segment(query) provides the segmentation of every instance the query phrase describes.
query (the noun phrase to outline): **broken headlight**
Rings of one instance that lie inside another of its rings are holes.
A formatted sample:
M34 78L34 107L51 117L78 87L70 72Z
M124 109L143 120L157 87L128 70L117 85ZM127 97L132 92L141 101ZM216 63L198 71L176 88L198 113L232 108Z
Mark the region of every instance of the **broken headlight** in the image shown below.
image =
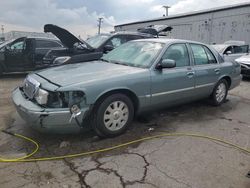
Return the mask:
M35 97L35 101L36 100L38 104L43 105L47 104L48 98L49 93L46 91L40 88L39 88L36 93L34 97Z
M50 92L48 99L47 106L51 108L69 108L73 105L77 104L80 108L85 105L85 94L81 91L69 91L65 92Z

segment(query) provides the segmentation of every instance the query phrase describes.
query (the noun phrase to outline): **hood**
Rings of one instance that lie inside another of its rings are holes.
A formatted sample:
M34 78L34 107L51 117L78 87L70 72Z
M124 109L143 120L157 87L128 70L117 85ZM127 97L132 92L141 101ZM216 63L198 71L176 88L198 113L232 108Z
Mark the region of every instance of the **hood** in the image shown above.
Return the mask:
M236 62L250 65L250 53L249 55L245 55L240 57L241 58L238 58L235 60Z
M44 31L45 33L50 32L56 36L66 47L71 48L72 48L75 43L79 43L83 44L89 49L93 49L89 44L82 40L78 38L68 31L67 30L55 25L51 24L47 24L45 25L44 26Z
M137 30L138 32L150 34L156 36L160 35L160 33L165 32L171 31L173 28L171 26L165 25L150 25L144 28L140 28Z
M140 68L121 65L109 63L101 61L91 61L93 62L89 62L74 64L67 64L69 65L60 66L36 72L36 74L43 78L44 78L48 81L61 86L66 86L78 84L91 84L95 82L103 82L108 79L113 79L117 80L118 77L127 76L129 77L131 74L148 71L147 70L147 69Z

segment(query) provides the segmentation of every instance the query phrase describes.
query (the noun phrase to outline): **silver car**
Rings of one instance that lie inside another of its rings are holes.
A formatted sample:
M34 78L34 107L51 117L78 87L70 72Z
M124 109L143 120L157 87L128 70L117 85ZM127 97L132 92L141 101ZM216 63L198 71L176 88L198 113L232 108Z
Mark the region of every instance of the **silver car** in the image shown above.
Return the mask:
M159 38L157 39L143 39L129 42L124 44L103 56L101 60L83 63L66 65L36 72L27 76L23 84L12 92L12 98L19 114L32 127L41 131L67 133L74 131L79 131L85 127L91 122L91 127L95 130L98 135L105 137L115 136L124 132L131 123L135 115L148 111L188 102L204 98L210 98L214 105L219 105L223 103L227 96L228 90L238 86L241 80L240 67L239 63L228 62L224 62L220 55L215 51L204 44L191 41Z
M242 56L247 54L249 50L249 45L246 45L244 41L228 41L223 44L219 44L213 45L211 46L216 49L225 60L226 61L236 61L234 60Z

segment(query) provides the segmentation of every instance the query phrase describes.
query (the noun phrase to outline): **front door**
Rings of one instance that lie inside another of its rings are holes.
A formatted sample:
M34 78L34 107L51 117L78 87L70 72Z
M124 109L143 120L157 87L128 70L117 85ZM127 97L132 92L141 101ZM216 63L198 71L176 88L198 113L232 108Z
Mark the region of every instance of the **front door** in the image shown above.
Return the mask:
M186 44L182 43L174 44L169 47L163 55L161 59L170 59L176 62L176 68L165 68L161 70L156 70L152 71L151 80L152 78L151 94L152 92L151 100L151 104L158 107L163 106L170 105L182 102L188 100L193 96L194 90L194 71L190 63L190 59Z
M7 70L7 71L12 72L16 72L25 70L24 69L24 65L23 67L24 62L23 61L24 57L24 53L23 53L25 46L25 42L24 38L21 38L16 40L10 44L6 46L4 53L4 58L5 62L4 62L6 66Z

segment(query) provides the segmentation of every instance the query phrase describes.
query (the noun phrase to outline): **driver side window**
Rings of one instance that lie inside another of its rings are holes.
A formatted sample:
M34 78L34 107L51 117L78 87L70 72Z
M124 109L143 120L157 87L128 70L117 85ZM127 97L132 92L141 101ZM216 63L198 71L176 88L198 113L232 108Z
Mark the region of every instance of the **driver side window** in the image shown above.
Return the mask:
M185 44L173 44L168 48L162 57L162 59L170 59L175 61L176 63L176 67L181 67L188 66L190 65L189 56L187 48Z
M18 42L14 42L14 43L10 45L10 49L13 50L23 50L24 48L24 41L16 41Z

